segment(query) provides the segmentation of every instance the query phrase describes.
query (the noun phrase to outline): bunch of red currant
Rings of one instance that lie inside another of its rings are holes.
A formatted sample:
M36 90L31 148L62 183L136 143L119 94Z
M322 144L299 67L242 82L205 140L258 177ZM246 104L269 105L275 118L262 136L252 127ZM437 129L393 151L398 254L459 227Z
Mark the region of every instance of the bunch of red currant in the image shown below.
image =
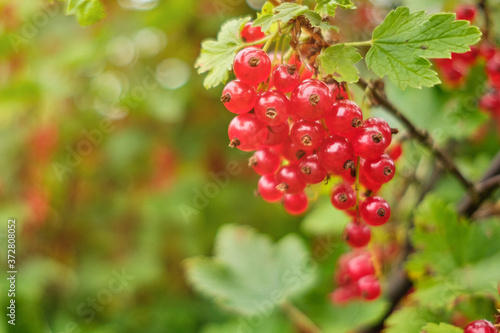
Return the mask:
M489 88L485 95L481 99L479 105L482 110L489 112L496 121L500 129L500 50L487 41L484 41L477 47L472 46L470 51L462 54L452 53L451 59L436 59L435 62L444 81L449 85L453 87L460 86L468 76L472 67L480 60L486 62L485 70L487 75ZM462 20L474 21L477 15L477 10L475 6L471 5L461 5L456 10L457 19Z
M346 303L351 300L361 297L366 300L373 300L378 298L381 293L380 283L377 278L371 255L366 252L351 252L341 256L338 263L338 268L336 272L335 277L337 288L334 292L330 294L331 301L335 304L341 305Z
M364 119L362 111L349 97L348 88L329 77L323 80L312 78L313 74L293 52L289 57L274 55L274 63L264 50L256 47L247 47L236 55L233 66L236 80L229 82L223 90L221 100L229 111L238 115L229 124L228 134L230 142L229 146L244 151L255 151L248 163L261 177L258 183L258 194L268 202L281 202L288 213L295 215L304 213L309 205L305 189L309 184L318 184L336 175L340 181L332 189L331 202L334 207L345 212L354 219L346 228L346 240L352 247L359 248L367 245L371 237L370 226L381 226L389 220L391 213L389 205L383 198L374 195L384 183L388 182L395 176L395 164L392 158L385 153L392 140L392 135L398 131L391 129L387 122L379 118ZM369 300L377 298L380 293L380 284L375 277L370 257L365 254L351 259L368 273L349 273L349 284L342 284L339 294L351 291L356 295L362 295ZM241 32L241 37L247 42L257 42L265 37L261 30L248 23ZM391 153L400 156L400 147Z

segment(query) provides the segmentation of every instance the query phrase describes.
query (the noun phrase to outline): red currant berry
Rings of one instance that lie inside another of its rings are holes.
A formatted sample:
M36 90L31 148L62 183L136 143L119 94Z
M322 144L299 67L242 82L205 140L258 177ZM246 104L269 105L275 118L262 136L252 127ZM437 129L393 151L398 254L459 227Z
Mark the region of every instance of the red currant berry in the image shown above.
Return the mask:
M352 223L347 224L345 231L345 235L347 243L352 247L356 248L360 248L366 246L369 242L371 238L371 230L367 225L360 223L350 222Z
M351 170L353 169L349 169L345 171L340 175L344 182L347 184L353 185L354 184L356 180L356 176L355 171Z
M390 159L388 155L384 154L379 158L371 160L365 160L359 165L366 178L372 182L382 184L389 182L394 177L395 173L395 167L394 160Z
M292 113L294 117L307 120L318 120L324 117L324 116L330 109L333 99L333 95L326 84L317 80L305 80L298 85L292 92L290 99L292 106Z
M340 210L346 210L351 208L356 205L356 194L352 187L348 185L342 184L334 188L332 193L331 200L332 205L336 208Z
M291 163L296 163L301 159L310 153L310 151L307 151L303 150L292 142L288 137L283 146L282 152L283 156L283 157Z
M401 144L397 142L396 142L391 146L389 147L387 151L387 155L394 161L397 161L402 155L403 149Z
M274 152L267 148L261 148L255 152L253 156L249 160L249 165L253 168L256 173L260 175L273 174L279 169L281 162L280 157Z
M494 325L490 322L486 320L477 320L470 323L465 327L464 332L465 333L498 333L498 332Z
M274 175L269 174L261 177L258 182L258 193L265 201L270 202L276 202L281 200L283 196L283 192L275 188L279 184L276 180Z
M255 85L265 81L269 77L271 70L271 61L267 53L259 49L252 47L241 50L236 56L234 62L233 69L236 76L240 81L253 85Z
M275 126L270 126L268 127L268 131L267 138L264 144L266 146L275 146L281 144L282 144L288 140L289 132L289 126L288 121L285 121L285 122L279 125Z
M362 186L363 186L368 190L369 190L374 193L378 192L382 185L383 184L377 183L375 183L369 180L365 175L362 168L360 166L359 175L359 180Z
M370 255L366 253L366 254L359 255L353 258L347 262L347 273L352 280L356 281L365 276L371 275L375 274L375 270Z
M369 118L364 122L363 127L367 128L370 127L374 128L380 132L384 136L386 143L388 147L392 141L392 130L388 123L383 119L379 118Z
M320 163L317 155L310 155L303 158L299 161L298 166L300 171L299 175L302 180L309 184L316 184L322 182L326 178L327 172Z
M380 283L375 276L371 275L369 275L361 278L357 283L358 289L362 297L369 301L377 299L380 295L381 294L381 290Z
M305 151L312 151L318 148L324 140L326 132L322 125L320 123L311 121L303 120L297 120L292 126L290 133L290 137L292 141L296 146Z
M331 78L327 78L326 80L325 78L325 82L329 87L332 92L335 101L347 99L349 99L349 97L345 88L345 87L335 80Z
M494 45L490 43L486 42L483 42L480 47L480 49L479 51L481 56L487 60L488 60L494 57L496 53L496 49Z
M347 169L355 167L355 157L353 148L347 139L336 136L330 136L324 140L318 151L318 155L320 162L323 166L328 171L334 174L339 175L346 171Z
M246 23L240 34L241 34L242 41L246 43L251 43L263 39L267 36L262 32L261 27L252 27L253 22L249 22L247 23ZM257 46L260 47L262 46Z
M391 213L390 207L386 201L380 197L374 196L366 199L361 203L360 208L360 213L363 220L368 224L372 226L380 226L384 224L389 220Z
M281 167L278 171L276 178L279 184L277 188L282 191L287 193L294 194L299 193L303 191L307 184L299 175L300 173L298 166L295 164Z
M236 114L240 114L245 113L251 111L254 107L257 99L257 95L254 87L248 84L235 80L228 83L223 90L221 100L226 108L231 112Z
M305 212L308 206L308 200L306 195L302 192L303 193L289 194L284 194L283 199L283 204L285 209L289 214L294 215L299 215Z
M325 123L331 134L349 138L353 137L355 134L363 124L363 115L361 109L353 102L349 100L339 100L332 105L330 112L325 115Z
M296 88L299 83L300 78L299 73L295 65L280 65L273 70L272 76L272 80L274 85L276 89L284 93L290 93Z
M366 159L374 159L382 155L387 147L386 141L384 137L381 132L374 128L362 128L359 134L353 139L352 143L355 153L359 156Z
M272 126L276 126L281 124L288 119L289 101L287 97L281 92L277 90L271 90L259 94L257 101L255 104L255 114L260 121L267 125Z
M477 13L476 7L472 5L465 4L461 4L456 10L456 19L458 20L462 20L473 21Z
M486 70L490 84L497 89L500 88L500 53L490 59L487 63Z
M233 148L235 147L243 151L252 151L257 149L265 142L267 135L267 128L258 120L254 114L242 114L237 116L229 123L228 134L230 141L229 146Z
M331 302L335 305L343 305L347 303L354 298L358 297L359 296L359 292L356 286L344 286L338 288L333 292L330 294L330 298Z

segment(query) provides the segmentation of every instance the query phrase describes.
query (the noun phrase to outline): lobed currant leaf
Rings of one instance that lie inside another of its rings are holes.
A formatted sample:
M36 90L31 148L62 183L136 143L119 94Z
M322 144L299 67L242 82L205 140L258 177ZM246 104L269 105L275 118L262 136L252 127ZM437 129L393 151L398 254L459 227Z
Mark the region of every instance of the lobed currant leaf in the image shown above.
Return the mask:
M260 314L261 308L259 304L269 301L271 296L276 299L272 304L277 305L295 295L302 293L312 286L315 268L305 264L310 263L311 259L305 246L297 236L291 235L285 237L273 245L271 241L267 236L257 233L249 227L226 225L219 230L216 241L215 254L214 258L199 257L188 259L186 263L187 277L196 290L208 296L213 297L216 302L223 307L244 315ZM300 281L296 278L296 274L300 274ZM276 291L281 292L276 297Z
M399 7L389 13L384 22L373 31L372 46L366 56L366 62L369 68L381 77L386 75L402 89L409 87L417 88L434 86L440 82L436 72L430 69L431 65L429 58L450 58L452 53L463 53L470 50L469 46L474 44L480 40L481 34L480 30L466 21L455 21L455 15L450 13L433 14L429 15L422 11L410 13L409 7Z
M463 333L463 330L455 326L454 326L444 323L437 324L433 323L429 323L424 327L422 328L422 332L431 333Z
M66 14L69 15L75 15L80 25L84 26L93 24L98 22L106 17L106 12L104 7L100 0L69 0L67 5Z
M349 83L358 81L358 70L354 65L363 58L361 56L357 51L355 47L347 46L344 44L338 44L329 47L320 54L317 59L319 66L323 73L333 75L334 79L340 82L347 82Z
M238 51L244 44L239 35L242 26L250 21L250 17L231 20L223 24L217 36L217 40L210 39L202 42L201 51L200 55L196 61L195 66L198 70L198 74L209 72L204 81L204 85L207 90L222 83L226 83L229 77L229 71L231 70L234 59Z
M289 21L299 16L304 14L310 10L307 6L303 6L293 3L284 3L273 9L273 15L269 14L265 14L259 17L254 21L253 26L260 26L263 32L268 32L271 28L274 23L281 21L281 23L285 24Z
M317 27L324 30L334 30L338 32L339 28L335 26L331 25L327 22L324 22L319 14L313 11L309 11L304 14L304 16L310 23L313 27Z
M317 4L315 8L315 12L322 14L328 15L332 17L334 17L336 12L336 7L340 7L344 9L354 9L356 8L354 4L353 4L351 0L316 0Z

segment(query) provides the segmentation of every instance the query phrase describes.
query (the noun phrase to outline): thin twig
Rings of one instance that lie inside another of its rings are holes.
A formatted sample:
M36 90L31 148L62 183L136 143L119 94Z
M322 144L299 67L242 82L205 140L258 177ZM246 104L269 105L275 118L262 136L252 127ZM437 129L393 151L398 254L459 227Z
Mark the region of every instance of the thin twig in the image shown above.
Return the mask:
M321 333L321 330L312 322L310 318L297 308L291 303L285 301L282 305L283 310L301 333Z
M491 19L490 14L489 7L487 3L487 0L479 0L478 6L481 10L483 13L484 20L484 24L483 35L484 39L488 39L490 37L491 25Z
M463 186L469 193L471 197L476 199L478 198L476 190L472 182L467 179L458 169L453 160L442 150L435 144L435 142L428 132L417 127L394 105L376 89L370 89L370 92L373 98L390 113L394 116L406 127L410 134L435 155L444 168L454 176ZM370 87L369 83L362 79L360 79L357 84L364 89Z
M277 7L282 4L281 3L279 0L269 0L269 2L275 7Z

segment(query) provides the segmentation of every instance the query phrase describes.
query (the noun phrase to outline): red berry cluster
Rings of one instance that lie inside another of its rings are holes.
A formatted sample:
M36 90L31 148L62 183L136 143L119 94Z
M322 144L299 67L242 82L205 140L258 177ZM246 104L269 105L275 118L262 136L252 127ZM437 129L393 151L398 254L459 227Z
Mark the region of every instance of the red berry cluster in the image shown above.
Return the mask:
M381 292L380 284L375 274L375 269L373 264L371 254L364 252L351 252L341 256L338 263L338 268L336 272L335 279L337 289L330 294L330 299L334 304L341 305L355 299L375 300L380 296Z
M492 323L486 320L477 320L470 323L465 327L464 332L465 333L498 333L498 331Z
M291 57L289 63L273 65L267 53L257 47L249 47L240 51L235 58L233 68L236 80L229 82L223 90L221 100L229 111L238 115L229 124L228 134L231 146L244 151L256 151L248 162L261 177L258 183L258 194L268 202L282 202L286 211L291 214L301 214L308 208L308 199L304 191L308 184L317 184L332 176L340 176L344 182L334 187L331 200L333 206L353 216L355 221L348 225L346 230L348 243L354 247L363 247L369 242L371 232L367 225L380 226L389 221L391 210L386 201L380 197L366 195L364 201L360 202L361 195L355 191L355 182L357 178L368 194L372 194L395 176L395 162L385 152L392 140L393 131L384 119L372 118L364 120L362 111L349 97L344 87L333 79L322 81L310 78L311 74L297 57ZM241 32L242 38L248 42L259 41L264 37L259 28L253 28L249 22Z
M460 86L468 76L472 67L480 61L486 62L485 70L487 75L489 89L486 94L482 97L479 104L481 109L490 113L497 122L500 128L500 50L486 40L477 47L472 46L470 51L462 54L452 53L451 59L436 59L435 62L444 81L449 85L453 87ZM466 20L473 22L477 15L477 10L475 6L471 5L461 5L456 10L456 17L460 20Z

